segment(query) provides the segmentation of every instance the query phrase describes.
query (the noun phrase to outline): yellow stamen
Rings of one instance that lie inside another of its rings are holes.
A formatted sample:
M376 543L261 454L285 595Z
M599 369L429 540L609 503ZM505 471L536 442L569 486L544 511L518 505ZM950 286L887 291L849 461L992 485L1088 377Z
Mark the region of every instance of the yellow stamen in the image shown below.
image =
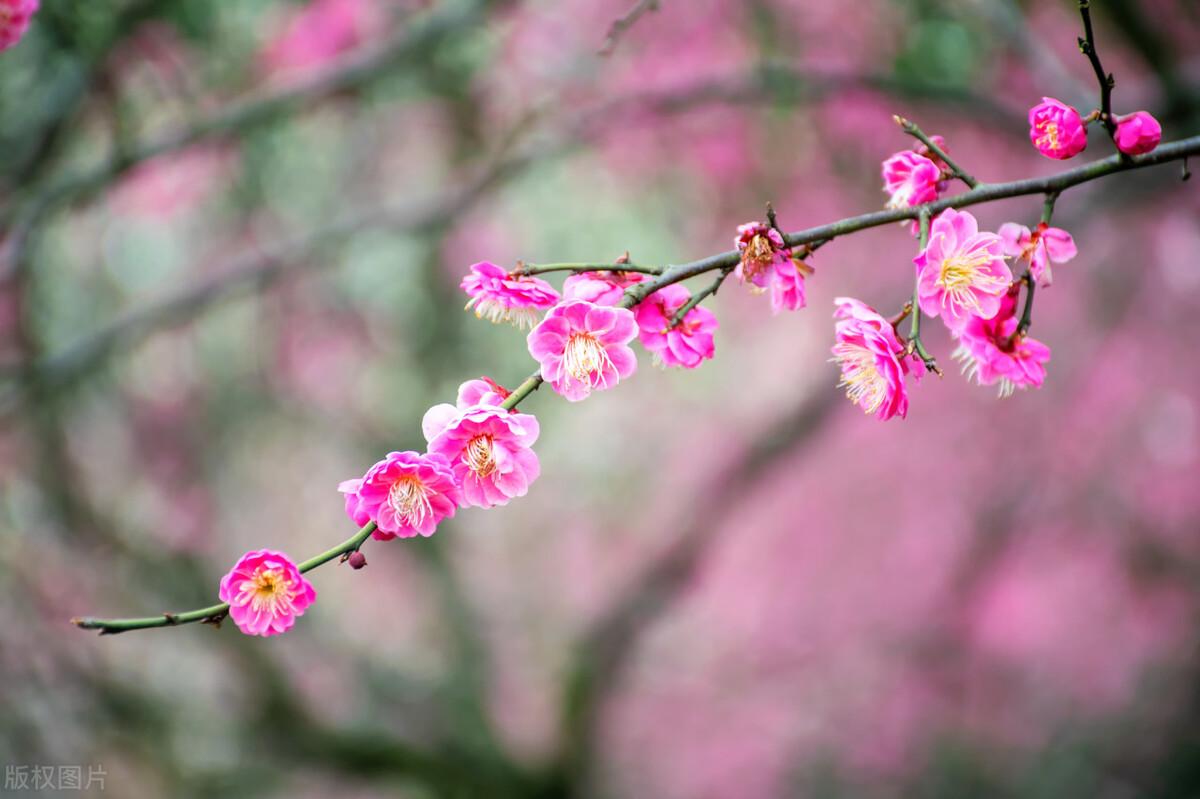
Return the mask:
M242 582L239 586L239 592L250 595L250 606L252 610L276 615L288 611L297 592L287 581L282 568L260 568L251 578Z
M430 491L417 477L410 475L396 480L389 489L388 503L394 511L405 523L415 526L420 524L426 517L432 513L432 508L428 496Z
M1005 288L1008 282L1003 276L995 276L982 271L983 267L997 258L985 249L979 249L972 252L956 253L942 261L936 285L944 289L954 303L975 313L980 311L979 299L974 290L989 294L995 294Z
M493 449L493 439L492 435L482 434L471 439L464 451L464 459L471 471L481 478L487 477L495 471L496 465Z
M859 405L868 414L875 413L886 400L888 391L888 383L875 366L875 354L867 348L845 342L839 342L834 347L835 361L842 367L842 376L838 388L845 387L847 397L854 403Z
M1060 146L1059 129L1057 123L1051 121L1043 124L1041 130L1041 134L1036 141L1038 147L1046 149L1058 149Z
M562 363L567 373L578 381L594 385L599 379L601 373L613 365L604 347L589 333L580 332L571 334L566 345Z

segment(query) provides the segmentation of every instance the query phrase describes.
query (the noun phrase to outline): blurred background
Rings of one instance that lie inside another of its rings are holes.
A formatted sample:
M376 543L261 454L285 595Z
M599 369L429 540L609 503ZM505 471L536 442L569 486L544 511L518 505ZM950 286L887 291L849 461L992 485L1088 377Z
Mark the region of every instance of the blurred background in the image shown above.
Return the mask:
M300 560L351 535L336 486L393 449L422 448L421 413L482 374L513 387L532 369L522 333L463 314L459 280L473 261L609 261L628 249L638 264L681 262L731 248L736 224L760 217L768 199L789 231L882 207L880 160L912 144L890 121L899 112L945 138L954 157L983 181L1005 181L1061 170L1029 146L1025 111L1047 93L1090 110L1097 97L1074 2L731 0L661 0L610 41L610 25L641 5L633 0L113 0L44 0L27 37L0 61L0 765L102 767L105 793L123 797L1119 797L1200 796L1200 193L1175 164L1091 183L1062 196L1054 221L1074 234L1080 253L1036 299L1033 334L1054 348L1046 387L1004 400L949 373L914 387L908 421L867 419L834 388L832 297L850 294L892 314L911 292L913 240L901 226L872 229L826 246L813 258L807 310L771 317L768 301L730 282L712 303L720 318L716 359L691 373L656 369L643 351L635 379L574 405L543 389L521 406L540 417L542 475L526 497L498 510L464 510L430 539L368 544L364 571L331 564L311 574L320 599L287 636L265 640L199 625L101 638L68 625L72 615L138 616L213 603L219 578L245 550L271 546ZM1200 8L1188 0L1093 2L1102 61L1116 76L1115 111L1152 111L1170 140L1200 132ZM985 227L1038 221L1040 197L973 208ZM925 340L946 366L953 346L939 324ZM1085 161L1113 151L1095 131Z

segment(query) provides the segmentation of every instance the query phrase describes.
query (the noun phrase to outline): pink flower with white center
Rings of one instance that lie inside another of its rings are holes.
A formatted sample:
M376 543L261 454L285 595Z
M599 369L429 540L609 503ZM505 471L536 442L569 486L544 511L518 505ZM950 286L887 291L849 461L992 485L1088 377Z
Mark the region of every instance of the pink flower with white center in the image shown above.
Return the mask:
M926 203L937 199L939 187L942 181L942 170L932 159L910 150L897 152L882 163L883 188L890 196L886 206L891 209L901 209Z
M1041 286L1048 286L1052 284L1051 264L1065 263L1077 256L1077 249L1072 237L1069 233L1062 229L1051 227L1046 223L1041 223L1032 233L1027 227L1014 223L1004 223L998 230L1004 254L1028 263L1031 275Z
M557 291L548 283L540 278L509 273L493 263L484 261L470 266L471 273L462 280L461 287L471 298L466 305L467 310L473 307L477 318L486 318L495 323L508 322L522 329L532 327L537 321L541 311L553 307L560 299Z
M618 305L624 297L626 288L644 280L644 274L633 272L584 272L570 275L563 283L563 300L580 299L600 305Z
M443 518L452 517L457 507L462 504L462 494L447 459L441 455L406 452L393 452L370 468L363 478L343 481L338 490L346 494L346 510L353 520L361 526L373 520L377 527L371 536L380 540L432 535Z
M536 418L529 414L511 412L496 406L482 405L459 409L444 403L429 409L422 422L422 429L429 443L428 449L431 454L445 456L462 491L460 506L476 506L486 508L507 504L510 499L526 495L529 485L540 475L540 465L536 455L531 448L540 433Z
M567 300L550 311L542 322L529 333L527 341L530 354L541 364L541 375L559 393L572 402L587 398L592 390L604 390L617 385L620 379L629 377L636 371L636 358L628 343L638 334L634 314L626 308L597 305L583 300Z
M832 349L833 359L841 368L841 379L838 385L845 388L847 397L867 414L875 414L878 419L886 420L898 415L902 418L906 416L908 401L906 379L910 369L905 350L891 323L872 308L854 298L840 297L835 299L835 344Z
M973 318L956 334L959 344L952 357L963 362L963 373L981 385L998 384L1000 397L1010 396L1016 388L1041 387L1046 375L1044 364L1050 360L1051 352L1048 346L1026 335L1016 335L1019 323L1016 315L1017 291L1007 294L997 315L990 319Z
M927 247L914 258L917 274L919 307L922 312L930 316L941 316L951 329L959 328L971 317L990 318L997 313L1002 299L1012 282L1012 274L1004 259L1000 236L989 232L979 232L977 220L969 212L947 209L932 221Z
M286 632L315 600L316 592L312 585L304 578L296 564L283 553L266 549L246 553L220 582L219 598L230 605L229 616L244 634L268 637Z
M790 263L790 254L781 234L771 226L755 220L738 226L738 235L734 242L740 255L740 259L734 273L741 283L749 282L760 289L765 289L769 284L775 267L786 261Z
M17 44L27 31L33 16L39 9L39 0L0 0L0 52Z
M715 315L708 309L698 306L688 311L678 325L672 325L675 315L691 298L690 292L680 284L671 284L651 294L634 309L639 339L643 346L654 355L655 361L666 366L681 366L689 369L698 367L704 359L711 359L715 353L713 337L718 325Z
M1043 96L1043 101L1030 109L1028 116L1030 127L1030 139L1034 146L1046 157L1061 160L1069 159L1083 151L1087 145L1087 132L1079 113L1073 108L1053 98Z
M1127 115L1114 117L1117 126L1114 135L1114 141L1118 149L1123 153L1131 155L1139 155L1153 151L1161 141L1162 131L1160 123L1150 113L1143 111L1138 111Z
M511 392L488 377L483 377L478 379L468 380L460 385L457 396L457 409L463 409L476 405L500 405L510 396Z

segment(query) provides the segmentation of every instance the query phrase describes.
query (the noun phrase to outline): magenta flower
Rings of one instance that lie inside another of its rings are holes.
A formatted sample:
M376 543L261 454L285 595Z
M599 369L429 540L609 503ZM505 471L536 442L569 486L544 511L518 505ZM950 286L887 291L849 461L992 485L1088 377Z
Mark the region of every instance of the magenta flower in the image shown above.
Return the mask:
M1162 131L1160 123L1150 114L1144 111L1138 111L1130 114L1113 118L1117 125L1114 135L1114 141L1118 149L1123 153L1131 155L1139 155L1153 151L1161 141Z
M741 283L749 282L760 289L766 289L775 266L784 260L789 260L789 252L779 231L762 222L754 221L737 226L738 235L734 242L741 257L734 273Z
M838 385L845 388L847 397L867 414L875 414L879 420L888 420L896 415L905 418L908 405L906 378L910 370L905 349L890 322L869 306L854 298L840 297L835 299L835 330L836 342L832 349L833 359L841 368L841 379Z
M993 233L979 232L977 220L969 212L947 209L932 221L927 247L914 258L917 274L919 307L928 316L942 316L947 325L953 329L960 327L972 316L990 318L997 313L1002 298L1012 282L1012 273L1003 258L1001 237Z
M717 318L708 309L698 306L688 312L678 325L672 326L673 317L691 298L690 291L678 284L672 284L652 293L634 309L639 339L643 346L654 355L655 361L666 366L681 366L689 369L698 367L704 359L711 359L714 354L713 336L718 326Z
M516 275L511 275L497 265L485 261L470 266L471 273L462 280L461 287L471 298L465 306L469 309L473 307L477 318L486 318L495 323L508 322L522 329L532 327L537 321L541 311L552 307L560 301L557 291L547 282L537 277Z
M886 206L891 209L900 209L923 204L937 199L942 176L941 168L930 157L909 150L896 153L882 163L883 189L890 195Z
M604 306L581 300L567 300L551 310L529 334L527 340L530 353L541 365L541 375L559 393L571 401L579 401L587 397L593 389L602 390L615 386L620 379L629 377L636 371L636 358L628 343L638 334L634 314L626 308Z
M33 16L39 9L39 0L0 0L0 51L6 50L18 43L27 31Z
M626 288L642 281L644 277L641 273L631 272L582 272L567 277L563 286L563 300L580 299L599 305L618 305L623 298Z
M284 554L273 550L263 549L246 553L220 582L219 599L230 604L229 615L243 634L269 636L285 633L315 600L316 590L303 576L296 565Z
M1028 263L1031 275L1041 286L1048 286L1052 283L1051 263L1064 263L1074 258L1077 254L1077 249L1071 235L1064 230L1041 223L1035 231L1031 232L1027 227L1014 223L1004 223L998 230L1004 254Z
M1006 295L996 316L991 319L971 318L956 335L960 344L952 356L963 363L963 373L981 385L998 384L1000 396L1010 396L1016 388L1041 387L1046 375L1044 364L1050 360L1051 352L1048 346L1028 336L1017 336L1016 291Z
M361 527L371 520L377 525L372 537L380 540L432 535L442 518L453 517L456 507L462 504L462 494L447 459L441 455L407 452L392 452L369 469L363 478L348 480L339 485L339 490L346 495L347 514Z
M459 409L444 403L430 409L421 423L430 453L447 459L453 474L462 491L460 506L475 506L487 508L506 504L512 498L523 496L540 473L539 460L531 448L539 436L539 425L534 416L507 410L491 405L480 405Z
M1030 127L1030 138L1035 147L1046 157L1063 160L1073 157L1083 151L1087 145L1087 136L1086 129L1078 112L1073 108L1053 98L1043 97L1043 102L1031 108L1028 115Z

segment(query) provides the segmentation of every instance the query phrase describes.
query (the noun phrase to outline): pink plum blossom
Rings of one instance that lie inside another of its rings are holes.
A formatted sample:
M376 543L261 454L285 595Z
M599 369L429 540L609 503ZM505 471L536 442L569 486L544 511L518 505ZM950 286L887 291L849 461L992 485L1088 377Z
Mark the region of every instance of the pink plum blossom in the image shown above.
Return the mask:
M1118 149L1123 153L1131 155L1139 155L1153 151L1161 141L1162 131L1160 123L1150 113L1143 111L1138 111L1130 114L1113 118L1117 126L1114 135L1114 141Z
M1027 227L1014 223L1004 223L998 230L1004 254L1028 263L1031 275L1041 286L1048 286L1052 283L1051 264L1064 263L1074 258L1077 254L1077 249L1072 237L1067 231L1041 223L1032 233Z
M952 357L963 362L963 372L980 385L999 384L1000 396L1010 396L1016 388L1040 387L1045 379L1045 363L1050 360L1050 347L1026 335L1016 335L1019 323L1016 315L1017 293L1014 289L1006 295L997 314L991 319L970 318L957 335L959 345Z
M898 415L902 418L906 416L908 404L906 381L910 368L905 349L891 323L872 308L855 298L835 297L835 344L832 349L833 359L841 369L840 387L845 387L847 397L867 414L875 414L878 419L886 420Z
M407 451L390 453L367 471L364 477L345 481L339 485L339 490L346 495L347 514L361 526L372 520L377 525L372 537L380 540L432 535L442 518L453 517L456 508L462 504L462 494L448 461L444 456Z
M932 160L926 156L910 150L897 152L882 163L883 188L889 195L887 207L891 209L900 209L923 204L937 199L940 185L942 181L942 169Z
M39 0L0 0L0 51L8 49L18 43L27 31L33 16L39 9Z
M230 605L229 616L243 633L250 635L272 636L286 632L315 600L316 592L312 585L304 578L296 564L283 553L267 549L247 552L220 582L219 598Z
M540 473L539 460L531 448L538 438L539 426L535 416L514 412L492 405L479 405L458 409L448 403L429 408L422 422L430 453L447 458L454 476L462 490L460 506L476 506L486 508L507 504L510 499L523 496Z
M1030 140L1045 157L1061 160L1068 159L1082 152L1087 147L1087 136L1086 129L1078 112L1073 108L1053 98L1043 96L1043 101L1030 109L1028 116L1030 127Z
M587 397L593 389L602 390L615 386L620 379L629 377L636 371L636 357L628 344L638 333L634 314L626 308L599 305L583 300L567 300L550 311L542 322L529 333L527 341L530 353L541 365L541 375L559 393L571 401L579 401Z
M804 278L813 271L787 248L779 231L764 223L755 221L740 225L735 243L741 257L734 273L742 283L748 282L758 291L770 289L772 312L777 314L782 310L797 310L806 306Z
M711 310L698 306L691 308L677 326L672 324L674 316L691 298L690 292L680 284L671 284L651 294L634 309L639 332L639 339L643 346L654 355L656 361L668 366L698 367L704 359L711 359L714 354L713 336L719 324Z
M559 294L550 284L539 278L530 276L512 275L493 263L484 261L470 266L471 273L462 279L461 288L471 297L465 308L473 308L478 318L487 318L494 323L509 322L522 329L532 327L537 321L541 311L552 307L559 302Z
M563 282L563 299L580 299L600 305L618 305L623 298L626 288L642 281L645 277L641 273L633 272L592 272L574 273Z
M977 220L970 212L947 209L932 221L927 247L914 258L917 273L919 306L922 312L930 316L941 316L951 329L959 328L971 317L990 318L997 313L1002 298L1012 283L1012 274L1003 257L1001 238L992 232L979 232Z

